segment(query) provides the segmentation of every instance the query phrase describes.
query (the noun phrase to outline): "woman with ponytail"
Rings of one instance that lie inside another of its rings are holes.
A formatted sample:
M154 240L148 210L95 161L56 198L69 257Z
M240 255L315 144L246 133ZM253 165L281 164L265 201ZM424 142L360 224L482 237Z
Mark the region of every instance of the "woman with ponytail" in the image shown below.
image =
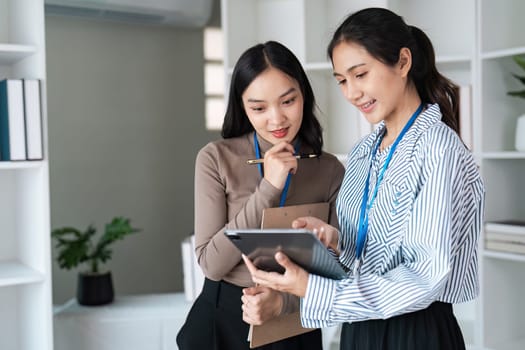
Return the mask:
M336 253L341 264L348 269L348 277L342 280L333 280L309 273L293 263L282 253L276 253L276 259L286 270L284 274L260 271L244 257L254 283L300 296L301 300L301 318L304 327L323 327L342 322L341 349L364 350L445 350L465 349L463 337L451 305L474 299L479 293L477 251L483 216L484 186L474 159L458 135L458 102L455 85L436 70L434 49L429 39L419 28L407 25L401 17L387 9L369 8L350 15L336 30L328 48L334 76L345 98L360 110L370 123L378 125L376 130L356 144L349 154L345 175L336 204L340 230L313 217L298 218L294 223L294 228L307 228L317 233L322 242ZM245 296L243 310L247 315L256 311Z

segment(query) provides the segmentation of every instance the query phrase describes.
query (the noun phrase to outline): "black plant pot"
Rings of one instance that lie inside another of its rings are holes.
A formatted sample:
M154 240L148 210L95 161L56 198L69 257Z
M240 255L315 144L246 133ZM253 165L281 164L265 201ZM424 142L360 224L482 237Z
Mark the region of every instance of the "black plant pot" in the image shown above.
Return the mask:
M111 272L107 272L101 274L79 273L78 277L77 292L77 300L79 304L89 306L104 305L112 302L114 298L114 290L113 288Z

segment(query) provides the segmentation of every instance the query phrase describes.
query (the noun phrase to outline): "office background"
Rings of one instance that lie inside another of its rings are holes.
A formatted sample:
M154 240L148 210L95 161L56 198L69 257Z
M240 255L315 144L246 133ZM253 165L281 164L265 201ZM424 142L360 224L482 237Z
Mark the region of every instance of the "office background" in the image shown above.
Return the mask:
M93 223L99 231L116 215L132 218L132 224L143 231L114 244L113 259L104 267L111 268L116 295L182 291L181 240L191 232L193 227L193 187L194 159L198 150L208 141L219 137L219 133L206 130L204 116L203 30L107 22L51 16L46 16L46 49L51 215L52 228L68 225L84 228ZM58 305L75 296L78 270L62 270L53 259L53 302ZM220 26L220 0L214 0L214 7L209 25Z

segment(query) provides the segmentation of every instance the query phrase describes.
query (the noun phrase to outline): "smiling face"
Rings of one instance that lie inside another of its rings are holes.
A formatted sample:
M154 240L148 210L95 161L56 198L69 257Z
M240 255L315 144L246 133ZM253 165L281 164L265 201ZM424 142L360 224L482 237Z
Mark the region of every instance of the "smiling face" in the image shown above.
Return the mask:
M411 110L413 104L410 98L407 98L407 77L411 61L410 51L405 48L400 51L399 62L392 67L385 64L370 55L364 47L355 43L342 41L333 49L332 60L334 75L346 99L358 108L370 123L375 124L383 120L387 123L406 118L407 110Z
M250 121L258 135L273 144L283 141L291 143L298 133L303 119L303 97L299 86L296 80L277 69L271 67L264 71L251 82L243 93L242 100L245 111Z

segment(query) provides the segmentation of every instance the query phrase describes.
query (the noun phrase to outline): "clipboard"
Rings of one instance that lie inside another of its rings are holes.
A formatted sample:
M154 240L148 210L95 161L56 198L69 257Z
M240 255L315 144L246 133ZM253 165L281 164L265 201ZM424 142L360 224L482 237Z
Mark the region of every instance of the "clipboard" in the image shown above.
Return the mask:
M301 324L300 315L299 311L289 314L285 314L272 319L259 326L250 326L249 336L250 348L254 348L311 331L316 329L303 328ZM328 222L330 208L329 203L322 202L315 203L264 209L262 219L261 228L265 229L270 228L291 228L292 223L296 218L304 216L312 216Z
M330 207L328 202L320 202L318 203L306 204L289 206L269 208L264 209L262 218L261 227L262 229L281 228L291 228L294 220L299 217L310 216L316 217L326 222L328 221Z

